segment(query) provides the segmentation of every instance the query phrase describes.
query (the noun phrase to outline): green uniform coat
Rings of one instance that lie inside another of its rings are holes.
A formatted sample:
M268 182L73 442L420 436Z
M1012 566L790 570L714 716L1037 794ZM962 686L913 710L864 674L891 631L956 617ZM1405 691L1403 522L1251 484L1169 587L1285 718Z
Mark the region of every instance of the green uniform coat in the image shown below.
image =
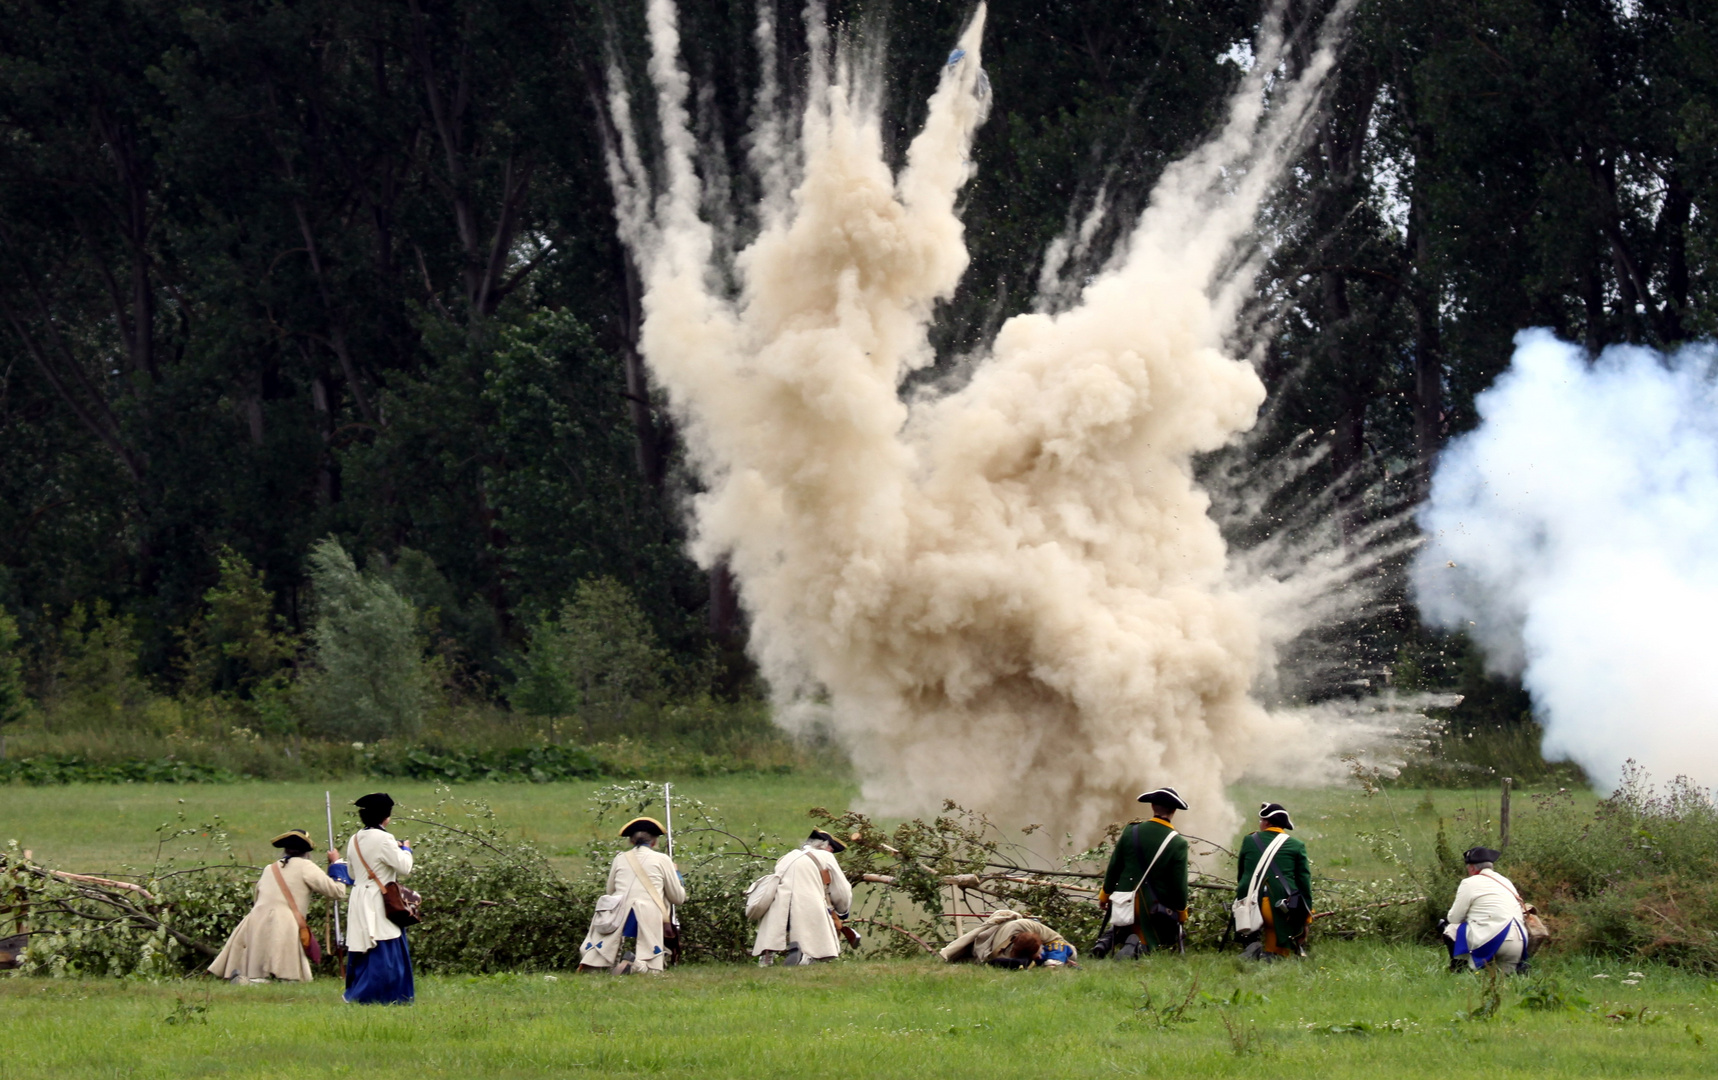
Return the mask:
M1309 860L1304 842L1290 836L1277 852L1273 861L1277 874L1266 869L1262 883L1261 895L1269 897L1274 918L1282 910L1281 903L1290 888L1298 892L1304 904L1294 926L1279 921L1278 940L1285 940L1298 934L1304 926L1304 918L1312 911L1313 895ZM1244 898L1261 854L1279 835L1274 830L1251 833L1241 841L1236 899Z
M1188 841L1177 834L1152 867L1147 891L1142 891L1137 907L1140 929L1148 944L1154 947L1164 943L1157 941L1151 920L1147 918L1153 901L1177 913L1188 908ZM1104 880L1104 892L1108 895L1130 892L1139 887L1144 871L1172 828L1156 819L1147 822L1130 824L1122 831L1112 855Z

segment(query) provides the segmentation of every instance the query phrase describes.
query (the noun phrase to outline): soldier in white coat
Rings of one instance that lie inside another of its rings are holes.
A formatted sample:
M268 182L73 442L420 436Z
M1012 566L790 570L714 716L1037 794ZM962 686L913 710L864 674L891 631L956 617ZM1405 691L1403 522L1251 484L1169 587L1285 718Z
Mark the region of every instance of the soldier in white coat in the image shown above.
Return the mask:
M310 981L314 975L303 946L302 931L308 929L309 903L312 892L337 901L346 898L346 888L305 857L314 847L305 830L290 830L273 839L271 845L284 851L283 857L263 870L255 888L255 903L208 969L215 976L240 984L270 980ZM327 852L329 862L336 865L338 857L335 851Z
M394 802L386 793L373 793L355 801L363 827L348 840L347 858L354 881L348 911L346 943L348 949L347 982L344 1000L357 1004L409 1004L416 996L409 946L403 929L388 919L383 892L385 886L409 875L415 866L410 844L399 840L387 831Z
M613 857L607 880L606 895L619 898L608 912L598 909L582 947L578 972L610 969L619 972L662 973L666 965L665 926L671 919L671 906L685 903L688 898L676 867L670 857L653 849L665 829L655 818L639 817L625 824L620 834L631 841L631 847ZM625 938L635 939L634 960L621 966L616 966ZM606 918L610 928L605 932L600 931Z
M1451 970L1458 970L1464 958L1472 970L1480 970L1495 961L1507 969L1519 969L1524 957L1527 939L1524 923L1524 906L1512 882L1495 871L1494 864L1500 853L1490 848L1475 847L1464 853L1467 875L1459 886L1442 928L1451 956Z
M776 895L760 922L752 955L759 957L760 966L770 966L782 952L786 964L803 964L836 958L841 947L836 920L848 918L854 893L835 857L846 846L824 830L813 830L804 846L778 859L774 872L779 880Z

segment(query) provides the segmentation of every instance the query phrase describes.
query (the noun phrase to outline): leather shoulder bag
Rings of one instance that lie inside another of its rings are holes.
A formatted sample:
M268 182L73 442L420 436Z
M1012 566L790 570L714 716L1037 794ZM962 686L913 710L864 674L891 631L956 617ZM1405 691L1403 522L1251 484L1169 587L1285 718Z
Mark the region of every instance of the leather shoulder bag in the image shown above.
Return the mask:
M353 847L370 878L381 890L386 916L390 922L403 928L421 923L421 896L414 891L403 888L396 880L383 884L377 877L364 854L360 843L354 838Z

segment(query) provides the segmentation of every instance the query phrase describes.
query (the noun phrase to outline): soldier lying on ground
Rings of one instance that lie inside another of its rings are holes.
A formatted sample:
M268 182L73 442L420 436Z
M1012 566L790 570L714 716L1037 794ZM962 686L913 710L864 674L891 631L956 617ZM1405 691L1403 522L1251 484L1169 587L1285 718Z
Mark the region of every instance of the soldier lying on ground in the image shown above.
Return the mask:
M1000 909L990 914L978 928L960 936L939 952L943 959L951 963L967 961L1014 968L1075 965L1078 952L1061 935L1046 925L1012 910Z

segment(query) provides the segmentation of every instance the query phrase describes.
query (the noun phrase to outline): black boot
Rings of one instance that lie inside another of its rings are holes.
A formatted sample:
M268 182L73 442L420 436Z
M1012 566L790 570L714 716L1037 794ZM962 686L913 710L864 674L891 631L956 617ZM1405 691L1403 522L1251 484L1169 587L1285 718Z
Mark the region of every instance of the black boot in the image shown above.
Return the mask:
M1090 951L1092 959L1102 959L1109 955L1114 946L1116 931L1115 927L1107 927L1099 934Z

